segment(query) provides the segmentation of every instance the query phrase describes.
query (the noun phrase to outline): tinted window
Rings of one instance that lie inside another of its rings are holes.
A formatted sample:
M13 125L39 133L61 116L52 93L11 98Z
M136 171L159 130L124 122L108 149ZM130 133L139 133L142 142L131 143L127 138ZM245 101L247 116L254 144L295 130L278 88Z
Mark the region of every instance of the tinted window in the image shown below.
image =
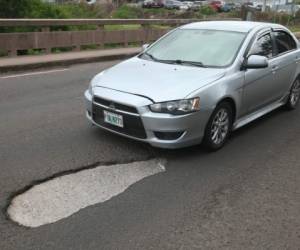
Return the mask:
M273 54L273 50L272 41L270 34L266 34L258 39L254 44L250 51L250 54L253 55L259 55L264 56L268 58L271 58Z
M274 31L275 40L277 48L278 55L279 54L284 53L290 50L292 50L296 48L296 44L292 37L287 33L283 31L276 31L275 33Z

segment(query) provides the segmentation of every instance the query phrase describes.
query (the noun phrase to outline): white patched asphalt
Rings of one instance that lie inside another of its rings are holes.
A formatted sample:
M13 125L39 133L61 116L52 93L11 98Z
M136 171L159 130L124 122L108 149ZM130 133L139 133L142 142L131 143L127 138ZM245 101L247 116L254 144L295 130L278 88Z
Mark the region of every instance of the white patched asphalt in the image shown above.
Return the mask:
M8 208L7 213L11 219L21 225L28 227L36 227L58 221L71 215L86 207L99 203L102 203L123 192L130 186L146 177L165 171L165 160L161 159L152 159L152 160L106 166L99 166L95 168L85 170L55 178L40 184L34 186L27 191L15 197Z

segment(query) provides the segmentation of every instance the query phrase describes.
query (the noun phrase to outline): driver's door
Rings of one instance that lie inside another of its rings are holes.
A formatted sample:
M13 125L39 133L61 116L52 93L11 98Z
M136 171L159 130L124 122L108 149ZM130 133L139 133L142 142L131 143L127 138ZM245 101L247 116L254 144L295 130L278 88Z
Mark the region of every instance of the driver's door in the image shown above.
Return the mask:
M274 53L273 43L270 31L265 31L257 36L249 51L248 55L259 55L264 56L268 58L269 65L267 68L257 69L247 69L245 72L245 79L243 95L243 113L248 114L253 112L269 104L273 101L275 92L273 90L273 81L274 79L273 74L275 69L275 65L273 61L273 57Z

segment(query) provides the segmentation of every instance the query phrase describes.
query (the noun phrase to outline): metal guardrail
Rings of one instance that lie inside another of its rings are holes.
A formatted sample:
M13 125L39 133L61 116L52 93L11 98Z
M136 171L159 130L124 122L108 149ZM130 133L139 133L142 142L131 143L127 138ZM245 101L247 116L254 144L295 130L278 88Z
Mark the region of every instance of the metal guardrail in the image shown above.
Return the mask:
M100 48L110 45L118 44L120 46L127 47L131 44L139 43L139 44L152 42L160 37L171 29L177 26L193 22L212 20L219 20L217 19L206 19L202 20L196 19L0 19L0 27L36 27L36 31L32 32L0 33L0 50L5 51L11 56L17 56L19 50L40 49L49 54L55 48L71 48L76 51L81 50L83 46L96 45ZM63 31L53 31L52 27L73 26L84 26L91 25L96 26L94 30L89 29L85 30ZM105 30L105 25L128 25L133 24L140 25L139 29L109 30ZM237 18L235 18L225 20L241 20ZM159 28L152 26L159 25Z

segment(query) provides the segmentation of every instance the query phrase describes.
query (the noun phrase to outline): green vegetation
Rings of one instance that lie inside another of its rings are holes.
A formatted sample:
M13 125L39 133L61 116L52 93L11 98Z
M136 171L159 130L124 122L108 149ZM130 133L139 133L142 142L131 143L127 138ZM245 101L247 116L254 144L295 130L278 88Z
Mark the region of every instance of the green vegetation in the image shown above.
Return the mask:
M298 24L299 25L293 25L287 27L293 32L300 32L300 25Z
M212 8L213 7L206 5L208 6L202 6L199 11L200 14L203 15L207 16L208 15L214 15L218 13Z
M117 9L112 12L112 17L115 18L127 19L148 18L153 18L151 17L160 18L171 18L175 16L179 16L180 14L178 11L174 10L170 10L163 8L145 8L130 6L124 4Z
M0 18L102 18L105 16L102 6L95 5L91 6L84 4L61 4L59 5L43 2L40 0L0 0Z
M0 12L0 17L3 18L20 18L25 17L30 13L31 13L33 8L36 7L38 8L40 6L41 2L40 0L0 0L0 7L1 5Z
M299 22L299 16L298 18L299 11L298 14L297 12L295 17L286 13L267 12L257 12L255 15L255 20L259 21L263 21L275 23L279 23L286 26L293 25L296 21Z
M176 15L176 10L170 10L163 8L151 8L149 9L143 9L144 15L146 17L157 16L162 17L166 17L173 14L174 15Z
M129 5L122 5L122 6L115 10L112 15L113 18L128 19L134 19L141 18L143 15L143 10L142 8L127 6Z
M89 5L82 3L76 3L54 4L48 3L41 0L0 0L0 18L50 18L54 19L83 18L114 18L127 19L150 18L201 18L206 16L217 15L215 10L209 6L204 6L198 11L187 11L171 10L163 8L158 8L146 9L136 6L128 5L124 4L115 10L112 4L101 4ZM62 30L71 30L78 29L78 27L61 27ZM81 27L84 28L94 29L97 27ZM2 30L0 32L8 32L11 30ZM11 31L24 31L15 29ZM30 32L30 29L25 30Z
M137 24L130 24L126 25L105 25L105 30L109 31L122 30L133 30L140 29L141 27L141 25Z

